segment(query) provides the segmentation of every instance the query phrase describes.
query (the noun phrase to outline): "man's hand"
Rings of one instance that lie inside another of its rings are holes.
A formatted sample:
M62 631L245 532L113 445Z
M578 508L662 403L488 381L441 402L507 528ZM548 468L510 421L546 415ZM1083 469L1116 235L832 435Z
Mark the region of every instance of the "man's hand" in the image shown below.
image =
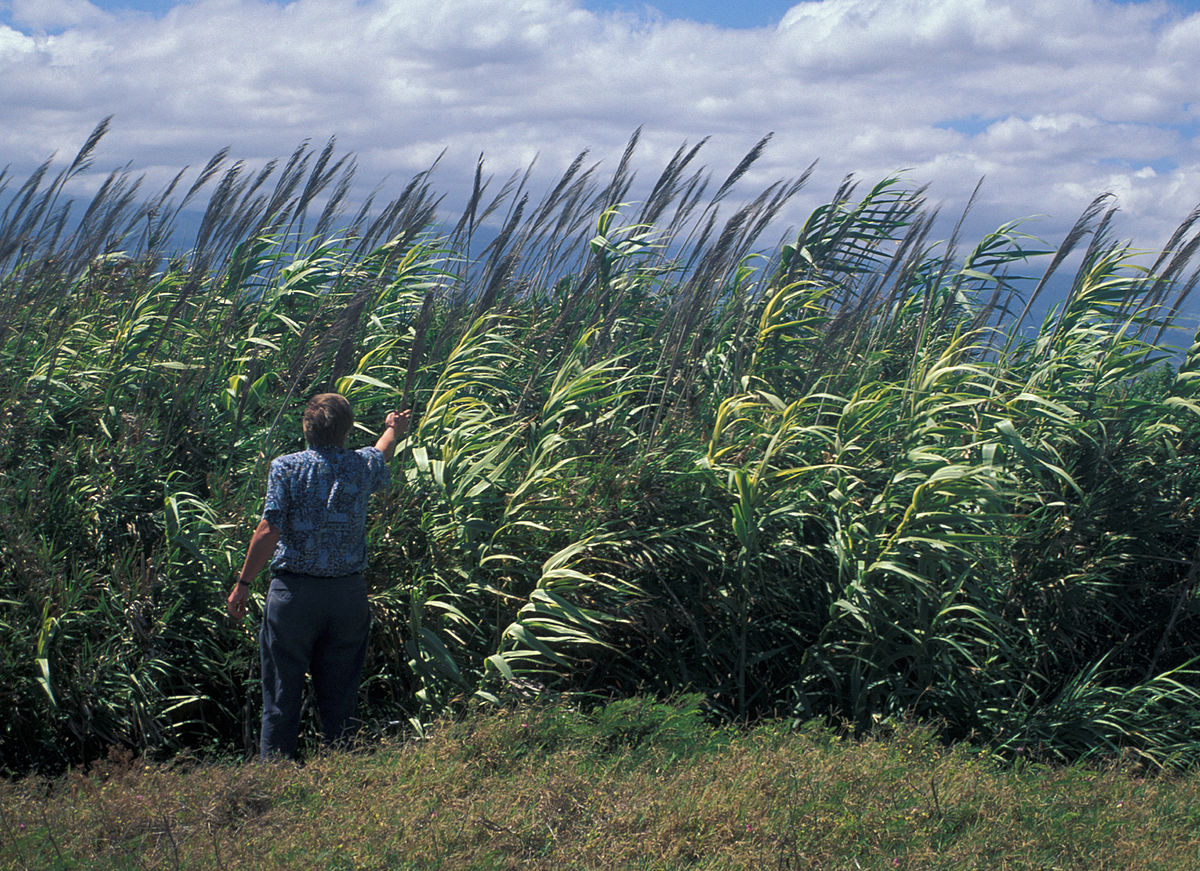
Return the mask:
M247 605L249 598L249 585L238 582L234 586L227 599L227 611L232 618L239 620L245 616L247 609Z
M388 413L384 426L395 430L398 437L403 436L408 430L411 418L411 409L405 409L401 411L393 411Z

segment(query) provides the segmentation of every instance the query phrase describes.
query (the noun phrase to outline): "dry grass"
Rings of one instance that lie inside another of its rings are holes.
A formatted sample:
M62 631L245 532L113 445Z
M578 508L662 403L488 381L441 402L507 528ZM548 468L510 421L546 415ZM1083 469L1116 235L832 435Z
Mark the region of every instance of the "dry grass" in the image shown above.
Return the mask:
M439 726L425 741L381 746L368 753L324 756L301 767L230 763L150 765L115 755L86 774L76 772L53 781L32 778L0 785L4 868L321 868L724 869L1192 869L1200 864L1200 777L1144 774L1128 767L1003 766L967 746L943 747L924 730L905 727L884 738L854 742L819 728L794 733L773 724L737 733L712 729L695 718L673 733L638 739L565 709L521 709L481 714Z

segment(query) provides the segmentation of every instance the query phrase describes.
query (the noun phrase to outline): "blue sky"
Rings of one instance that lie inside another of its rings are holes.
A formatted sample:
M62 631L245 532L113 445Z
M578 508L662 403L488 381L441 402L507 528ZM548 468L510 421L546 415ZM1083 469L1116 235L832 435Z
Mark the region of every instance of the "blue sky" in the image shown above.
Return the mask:
M661 0L655 3L633 2L629 0L591 0L580 5L599 12L621 11L644 16L651 7L665 17L692 20L727 27L753 27L775 25L794 4L785 0ZM97 7L108 10L137 10L160 14L174 5L178 5L178 0L91 0Z
M691 20L731 28L763 27L776 25L795 3L784 0L657 0L651 3L634 0L589 0L580 4L586 8L600 12L625 12L644 16L651 10L667 18ZM179 3L179 0L92 0L94 5L105 10L136 10L159 14ZM1200 0L1171 0L1171 5L1183 10L1200 11ZM1119 3L1131 3L1137 0L1114 0Z
M798 221L849 173L870 183L899 171L948 214L958 213L981 178L985 181L967 229L978 234L1010 220L1030 217L1029 231L1055 241L1096 195L1111 191L1121 206L1117 231L1140 247L1160 245L1200 199L1200 0L809 0L803 3L592 0L212 0L0 0L0 165L27 172L51 154L72 154L102 116L115 118L90 175L74 182L82 193L107 171L126 164L146 174L148 188L167 182L181 166L198 166L221 147L252 166L289 153L299 142L336 136L341 148L356 155L364 188L390 178L398 185L442 156L434 182L456 202L482 153L488 170L501 178L537 159L533 182L550 181L584 148L598 162L615 162L634 128L644 130L639 158L646 174L659 170L680 144L710 137L701 157L720 176L767 132L775 136L746 182L747 191L799 174L816 159L818 168L785 220Z

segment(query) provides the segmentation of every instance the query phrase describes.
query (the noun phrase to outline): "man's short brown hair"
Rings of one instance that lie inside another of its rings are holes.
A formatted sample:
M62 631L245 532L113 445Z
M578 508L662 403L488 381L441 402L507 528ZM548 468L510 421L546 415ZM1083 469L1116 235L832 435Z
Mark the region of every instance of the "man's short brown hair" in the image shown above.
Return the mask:
M306 440L311 447L322 447L343 444L354 422L353 412L347 399L339 393L325 393L315 395L309 400L303 415L303 431Z

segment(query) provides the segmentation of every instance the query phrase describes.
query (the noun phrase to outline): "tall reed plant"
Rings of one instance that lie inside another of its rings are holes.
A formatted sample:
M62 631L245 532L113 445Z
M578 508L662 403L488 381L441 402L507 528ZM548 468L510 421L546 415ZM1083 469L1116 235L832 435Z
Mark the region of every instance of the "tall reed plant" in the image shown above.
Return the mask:
M696 162L701 146L683 146L652 183L638 187L635 134L611 177L580 155L540 199L523 173L497 185L479 166L462 216L441 219L430 173L418 174L395 201L351 209L353 160L304 146L253 173L223 153L143 202L137 180L117 172L79 214L68 192L93 161L103 124L64 171L38 168L0 214L0 530L1 702L17 712L0 733L0 765L10 772L90 761L112 745L165 754L182 747L253 749L257 685L254 624L230 625L220 605L257 513L269 457L301 446L297 414L310 393L335 389L353 398L364 437L390 407L413 406L418 419L370 526L373 629L362 706L371 729L418 730L444 709L562 693L589 700L640 691L701 693L715 716L828 718L860 729L911 717L1009 754L1064 758L1130 752L1155 765L1193 765L1200 753L1197 659L1196 356L1163 345L1194 285L1195 215L1150 265L1112 238L1112 203L1099 197L1055 250L1008 223L960 255L957 229L942 243L921 191L894 177L863 190L850 179L776 247L761 242L809 173L732 202L765 139L716 186ZM210 197L191 247L177 244L173 222L204 195ZM1081 265L1056 298L1052 277L1076 259Z

